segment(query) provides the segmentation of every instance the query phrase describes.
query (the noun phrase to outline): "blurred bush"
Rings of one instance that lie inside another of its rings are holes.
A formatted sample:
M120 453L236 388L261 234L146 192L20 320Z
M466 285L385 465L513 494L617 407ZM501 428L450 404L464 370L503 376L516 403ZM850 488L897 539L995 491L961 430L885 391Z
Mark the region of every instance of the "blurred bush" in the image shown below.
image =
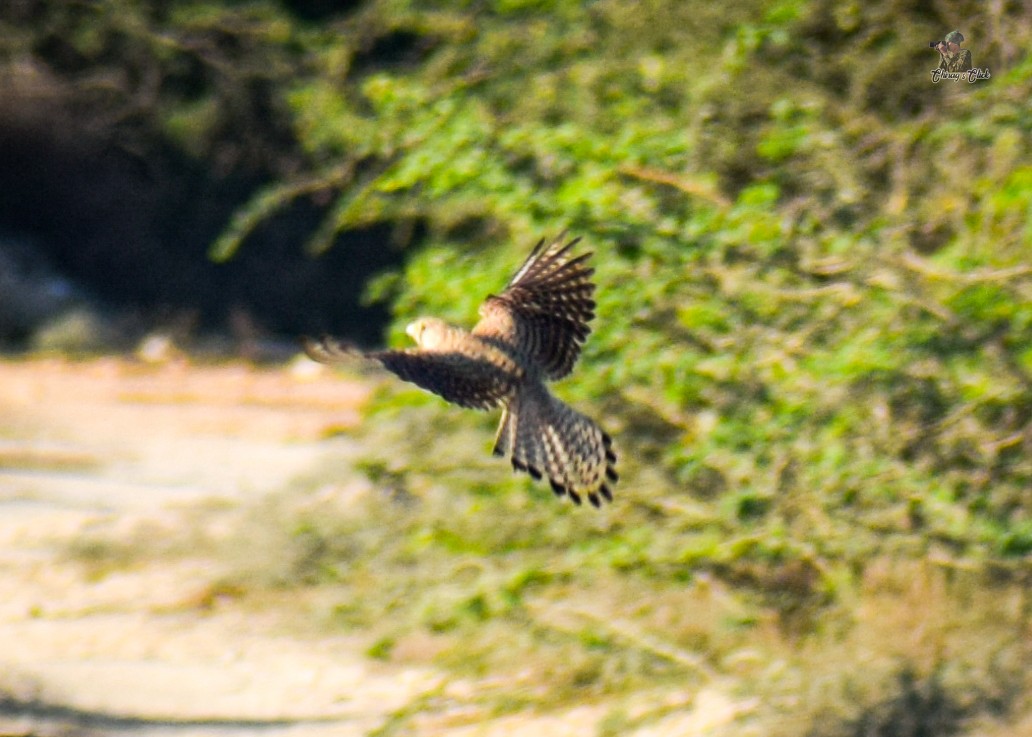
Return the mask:
M481 297L497 288L540 234L568 226L598 253L599 318L580 373L562 392L618 430L631 489L647 470L664 479L637 496L669 511L702 500L751 541L740 550L751 556L860 561L874 549L937 550L945 555L1027 563L1032 552L1032 289L1028 99L1032 89L1027 8L965 3L947 13L891 1L853 5L787 0L712 8L699 3L444 3L368 2L326 27L309 58L309 74L293 81L288 95L295 135L322 170L271 187L244 209L213 249L217 257L231 256L252 226L291 198L318 185L338 194L310 247L321 251L336 232L384 221L421 223L428 243L410 258L403 275L373 282L370 297L391 300L399 325L421 311L472 323ZM964 27L977 64L992 69L991 81L933 86L929 72L938 61L926 42L954 26Z

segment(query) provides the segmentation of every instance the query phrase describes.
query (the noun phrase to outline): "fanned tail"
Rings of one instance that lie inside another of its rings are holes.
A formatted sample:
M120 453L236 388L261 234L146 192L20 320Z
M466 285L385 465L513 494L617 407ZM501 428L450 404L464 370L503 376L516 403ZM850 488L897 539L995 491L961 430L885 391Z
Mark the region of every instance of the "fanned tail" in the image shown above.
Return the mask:
M547 476L552 489L559 496L567 495L576 504L582 504L582 494L594 507L600 507L602 500L612 501L611 484L617 481L616 458L610 437L595 422L549 394L542 384L530 384L520 388L503 417L495 447L496 454L506 446L499 441L511 443L511 462L515 470L526 472L537 480Z

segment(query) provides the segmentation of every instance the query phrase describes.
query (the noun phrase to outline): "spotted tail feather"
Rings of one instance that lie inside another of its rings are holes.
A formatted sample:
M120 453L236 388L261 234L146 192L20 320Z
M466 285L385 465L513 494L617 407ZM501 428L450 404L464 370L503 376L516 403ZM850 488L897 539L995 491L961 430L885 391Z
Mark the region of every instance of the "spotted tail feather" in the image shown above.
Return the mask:
M611 439L595 422L549 394L541 384L527 384L519 390L503 416L495 448L496 455L510 451L514 470L526 472L536 479L547 477L552 490L559 496L568 496L575 504L581 504L584 496L594 507L600 507L603 500L612 501L611 486L617 481L616 458Z

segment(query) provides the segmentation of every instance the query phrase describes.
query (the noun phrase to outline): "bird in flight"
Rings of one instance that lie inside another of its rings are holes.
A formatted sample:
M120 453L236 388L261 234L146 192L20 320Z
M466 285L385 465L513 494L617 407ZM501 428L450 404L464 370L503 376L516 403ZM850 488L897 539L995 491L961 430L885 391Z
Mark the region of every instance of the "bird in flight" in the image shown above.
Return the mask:
M594 269L586 265L591 252L573 256L579 237L563 245L564 233L549 243L541 239L500 295L489 295L479 308L480 320L470 332L433 317L419 317L405 328L418 347L402 350L361 351L327 337L303 342L308 356L323 363L344 363L358 355L378 363L396 375L459 406L483 410L503 407L492 454L509 457L514 470L527 473L535 479L547 478L554 492L580 505L584 495L595 508L612 499L611 485L617 481L616 457L610 436L595 422L553 396L545 384L569 375L590 332L589 323L594 317Z

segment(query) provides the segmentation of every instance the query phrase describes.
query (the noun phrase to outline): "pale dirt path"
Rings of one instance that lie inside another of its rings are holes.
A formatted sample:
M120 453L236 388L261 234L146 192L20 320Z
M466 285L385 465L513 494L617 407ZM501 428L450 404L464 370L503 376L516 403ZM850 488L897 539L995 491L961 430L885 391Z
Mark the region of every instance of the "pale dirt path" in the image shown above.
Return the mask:
M131 531L144 521L161 522L177 508L204 500L240 500L275 490L308 471L341 443L322 440L329 429L358 420L356 408L369 390L305 365L295 371L242 366L201 367L178 363L149 367L114 359L77 363L56 361L0 362L0 689L37 704L15 716L0 709L0 734L48 733L69 724L101 734L298 734L362 734L382 723L386 716L440 681L434 672L390 669L371 663L348 639L323 637L316 642L287 636L265 617L223 605L207 611L190 604L212 577L203 560L135 566L93 581L61 551L94 526Z
M332 431L359 421L357 408L369 390L306 362L292 368L260 369L244 365L198 366L179 361L151 367L118 358L75 363L56 360L0 361L0 737L80 736L192 737L365 735L389 723L391 716L444 693L455 709L432 708L386 734L462 737L568 737L596 734L614 704L590 702L546 714L522 713L490 717L474 704L478 684L450 681L434 670L376 663L363 655L364 643L342 637L284 631L282 612L257 612L229 600L203 605L217 574L203 557L146 560L95 576L67 554L69 545L100 528L106 538L138 535L142 524L154 525L155 535L191 519L210 524L219 508L279 489L331 458L350 451L346 440L325 440ZM698 694L644 694L619 701L631 711L687 698L696 705L634 731L638 737L727 734L743 706L715 689Z

